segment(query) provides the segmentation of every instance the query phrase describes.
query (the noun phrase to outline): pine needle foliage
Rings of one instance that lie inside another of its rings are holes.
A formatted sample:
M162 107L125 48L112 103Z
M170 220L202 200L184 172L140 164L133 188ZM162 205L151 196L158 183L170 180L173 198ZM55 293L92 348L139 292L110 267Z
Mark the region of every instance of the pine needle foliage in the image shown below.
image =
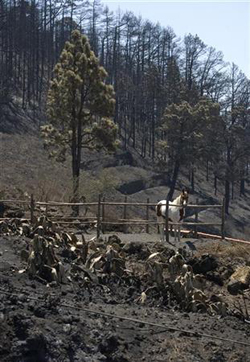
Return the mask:
M188 102L183 101L179 104L171 104L166 109L163 117L161 126L159 129L162 135L162 140L158 142L157 147L165 152L168 156L169 162L172 167L171 185L169 194L169 198L172 198L180 168L192 164L196 164L201 158L210 153L216 155L216 150L219 152L221 148L221 141L223 129L222 119L220 116L220 109L218 104L214 103L207 99L201 99L196 105L192 106Z
M82 153L83 149L98 150L104 149L109 152L115 151L117 144L117 127L112 120L115 105L114 92L113 87L105 83L107 74L104 68L99 65L99 61L90 47L87 37L81 34L78 30L74 30L71 36L71 40L66 42L61 54L59 60L54 69L54 76L50 83L47 98L47 108L48 124L40 128L43 136L45 148L49 149L50 155L58 161L65 161L68 149L72 158L72 173L74 182L73 189L75 199L77 199L79 184L79 179Z

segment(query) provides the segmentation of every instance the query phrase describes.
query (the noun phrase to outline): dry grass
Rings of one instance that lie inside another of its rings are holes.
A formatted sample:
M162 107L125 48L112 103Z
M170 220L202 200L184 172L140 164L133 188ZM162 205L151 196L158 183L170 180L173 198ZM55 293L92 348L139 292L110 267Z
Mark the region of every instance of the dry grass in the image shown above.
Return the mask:
M240 244L236 244L236 243L229 246L225 246L219 245L218 246L216 249L217 256L218 255L222 257L227 257L225 256L232 258L238 257L246 259L250 259L250 246L244 246Z
M250 258L250 246L237 243L225 244L221 241L211 244L209 243L205 246L199 247L199 248L196 255L198 257L205 253L210 253L208 254L214 255L223 259L226 258L231 258L233 259L238 258L242 258L249 262Z
M32 193L36 201L51 201L68 202L72 200L73 193L70 158L63 164L58 163L53 160L48 158L48 154L43 148L41 140L36 136L0 134L0 159L3 167L0 176L0 199L28 199ZM122 182L123 178L129 178L129 173L127 168L123 171L119 178L119 170L111 169L105 169L93 172L85 171L81 172L79 183L79 195L84 198L87 202L97 202L99 193L106 197L106 201L123 200L120 193L114 188ZM118 208L111 206L105 206L105 218L113 221L123 217L123 207ZM96 214L96 209L94 206L89 208L89 212ZM62 213L68 212L68 208L63 208ZM130 214L130 210L128 210L128 218ZM143 174L147 171L142 170Z
M41 140L36 136L0 134L0 156L2 171L0 174L0 197L4 198L8 197L23 198L25 194L31 195L33 193L36 200L43 201L47 200L68 201L72 198L72 183L70 159L63 164L60 164L51 159L48 159L48 155L43 148ZM80 179L80 195L85 197L88 201L97 200L99 194L112 190L115 186L117 182L115 176L104 170L94 177L88 172L82 172Z
M2 171L0 175L0 189L5 196L20 197L26 193L30 194L33 193L36 198L44 197L45 194L50 193L57 196L61 194L65 188L65 184L68 184L69 176L66 166L57 164L48 159L47 153L43 149L42 144L38 137L27 135L11 135L1 134L0 160L1 160L3 173Z

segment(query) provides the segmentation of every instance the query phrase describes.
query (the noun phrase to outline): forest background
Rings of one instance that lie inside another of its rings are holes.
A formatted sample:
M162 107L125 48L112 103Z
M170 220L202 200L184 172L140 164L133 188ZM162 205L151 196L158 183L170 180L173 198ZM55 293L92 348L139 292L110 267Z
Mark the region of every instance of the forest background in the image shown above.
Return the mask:
M39 126L46 122L45 109L48 86L53 74L53 69L66 42L75 28L88 36L92 49L108 73L107 83L114 87L116 102L114 118L124 148L133 148L141 157L162 168L170 175L170 190L174 190L180 170L184 167L189 171L191 189L194 189L197 166L206 169L207 180L212 180L216 194L218 180L223 183L226 202L226 211L229 212L230 201L235 195L235 186L239 185L239 194L244 196L249 170L250 140L250 118L249 114L250 90L250 81L235 64L226 63L221 52L207 45L196 35L187 35L182 39L178 38L171 27L163 27L136 16L132 12L114 14L99 1L31 1L1 0L0 5L0 115L4 115L4 109L18 98L21 109L32 111L34 120ZM0 130L7 132L3 125Z

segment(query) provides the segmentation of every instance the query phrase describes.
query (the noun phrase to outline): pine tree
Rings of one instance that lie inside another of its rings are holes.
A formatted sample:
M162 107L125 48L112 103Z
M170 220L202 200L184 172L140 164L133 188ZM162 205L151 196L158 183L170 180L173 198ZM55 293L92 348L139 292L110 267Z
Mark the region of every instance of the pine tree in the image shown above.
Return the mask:
M174 191L179 173L181 167L186 166L190 164L194 165L204 154L207 146L206 137L208 130L220 121L218 104L213 103L210 101L205 99L199 101L195 106L191 106L188 102L184 101L179 104L172 104L166 108L160 129L165 136L158 144L159 149L167 151L169 156L169 162L171 166L171 183L168 197L171 201Z
M60 59L54 69L54 77L51 82L47 98L47 114L49 123L41 128L45 146L50 152L50 156L55 157L57 161L65 161L67 150L71 150L74 201L77 201L79 197L79 181L82 152L83 149L98 150L104 149L108 151L115 150L117 143L116 137L117 131L117 127L109 117L113 115L115 103L113 87L105 83L105 79L107 74L104 68L100 66L97 58L91 49L88 40L86 36L80 34L79 30L73 30L71 37L71 41L66 42L61 54Z

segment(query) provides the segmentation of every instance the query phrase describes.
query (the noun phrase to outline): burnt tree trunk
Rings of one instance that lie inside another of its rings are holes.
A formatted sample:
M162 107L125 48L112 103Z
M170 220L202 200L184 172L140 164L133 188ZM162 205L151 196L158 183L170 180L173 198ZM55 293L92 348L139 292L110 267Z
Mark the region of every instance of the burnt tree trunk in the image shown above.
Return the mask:
M217 177L218 176L214 175L214 194L217 195Z
M240 183L240 196L245 195L245 179L243 178L241 178Z
M228 179L226 179L225 182L225 210L226 214L229 214L229 210L230 198L230 183Z
M176 161L174 167L171 183L169 193L168 191L168 196L167 196L170 201L172 200L176 184L178 177L180 166L179 161Z

